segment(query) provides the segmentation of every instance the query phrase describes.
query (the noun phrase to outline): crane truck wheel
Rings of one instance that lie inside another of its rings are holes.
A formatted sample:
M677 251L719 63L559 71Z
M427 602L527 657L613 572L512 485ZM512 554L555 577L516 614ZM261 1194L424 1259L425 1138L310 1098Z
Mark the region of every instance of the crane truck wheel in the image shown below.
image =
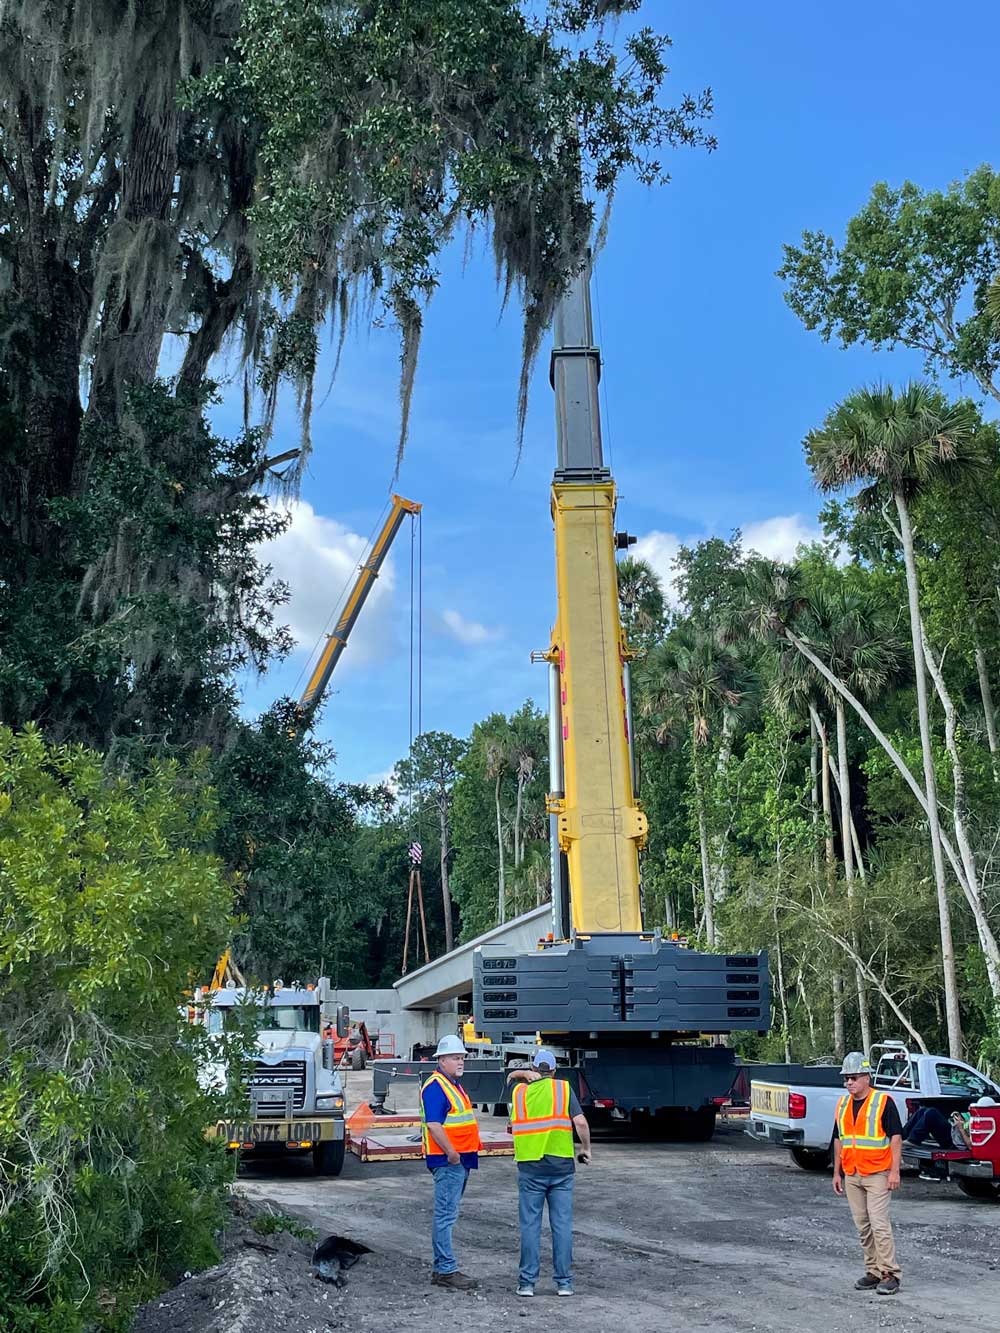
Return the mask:
M326 1176L339 1176L343 1168L346 1150L345 1142L341 1140L323 1142L317 1145L312 1151L313 1166L315 1174Z
M973 1179L959 1176L957 1182L960 1190L968 1197L985 1201L1000 1202L1000 1182L983 1179Z
M681 1121L682 1135L686 1140L694 1142L705 1142L710 1140L715 1133L717 1112L715 1106L700 1108L696 1111L683 1113Z
M802 1170L813 1172L820 1172L829 1169L832 1163L832 1158L830 1150L812 1149L795 1146L790 1148L790 1153L793 1160Z
M365 1053L362 1047L358 1046L351 1053L351 1066L352 1070L359 1071L364 1069L366 1065L366 1060Z

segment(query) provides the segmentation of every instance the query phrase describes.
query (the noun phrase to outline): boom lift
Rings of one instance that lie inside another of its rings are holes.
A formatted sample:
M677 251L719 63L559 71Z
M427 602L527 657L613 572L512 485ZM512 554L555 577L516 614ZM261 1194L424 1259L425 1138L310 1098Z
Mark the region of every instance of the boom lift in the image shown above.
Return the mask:
M343 652L350 634L380 571L389 550L406 514L416 515L422 510L421 504L394 494L388 516L367 557L362 564L343 611L333 631L328 637L322 653L299 701L299 708L305 716L310 715L322 698L334 670Z
M767 954L699 954L643 928L639 854L647 837L647 822L635 794L628 649L618 615L616 552L635 540L615 530L616 489L603 457L598 394L601 360L593 339L588 265L573 283L557 310L550 376L555 393L558 455L551 492L556 554L557 613L550 648L541 656L548 662L553 933L534 953L513 954L501 945L479 947L474 958L474 1009L477 1029L501 1044L531 1032L563 1049L585 1106L611 1109L616 1115L669 1114L690 1132L707 1137L714 1128L716 1106L725 1100L734 1075L732 1051L697 1043L698 1036L742 1030L765 1031L770 1026Z

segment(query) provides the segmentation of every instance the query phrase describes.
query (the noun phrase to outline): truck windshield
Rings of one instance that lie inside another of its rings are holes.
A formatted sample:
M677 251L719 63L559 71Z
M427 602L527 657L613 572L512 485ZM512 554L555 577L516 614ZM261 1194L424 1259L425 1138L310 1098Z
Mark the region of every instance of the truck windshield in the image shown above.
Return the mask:
M261 1030L302 1030L316 1033L320 1032L320 1017L319 1006L277 1006L271 1005L262 1012Z

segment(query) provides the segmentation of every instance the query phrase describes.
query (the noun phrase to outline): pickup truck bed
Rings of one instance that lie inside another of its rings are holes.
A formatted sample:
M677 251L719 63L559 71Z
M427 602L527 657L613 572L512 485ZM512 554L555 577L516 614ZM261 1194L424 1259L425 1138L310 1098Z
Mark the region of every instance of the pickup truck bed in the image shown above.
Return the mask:
M924 1177L933 1176L943 1180L953 1180L966 1195L977 1199L1000 1202L1000 1108L973 1108L970 1130L973 1148L944 1150L927 1143L903 1145L903 1166L918 1169Z
M832 1066L810 1067L806 1078L801 1077L801 1066L786 1066L791 1076L783 1075L780 1065L762 1068L762 1077L752 1070L749 1117L745 1132L759 1141L789 1149L798 1166L808 1170L825 1170L832 1160L832 1138L836 1109L843 1090L839 1069ZM912 1054L896 1043L887 1043L882 1047L886 1052L878 1062L873 1085L893 1099L903 1125L919 1106L938 1106L946 1115L955 1110L966 1110L978 1096L990 1095L1000 1099L1000 1089L981 1073L966 1064L941 1056Z

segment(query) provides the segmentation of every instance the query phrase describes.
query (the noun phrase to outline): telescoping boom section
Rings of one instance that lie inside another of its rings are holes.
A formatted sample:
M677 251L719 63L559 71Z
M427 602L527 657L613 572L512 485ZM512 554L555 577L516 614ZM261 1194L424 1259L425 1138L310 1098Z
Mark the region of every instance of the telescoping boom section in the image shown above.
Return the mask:
M347 643L349 637L405 516L418 514L421 510L421 504L393 494L389 513L367 556L361 566L343 611L327 641L317 664L299 701L299 708L305 713L310 713L322 698L330 679Z
M549 651L550 821L553 933L531 954L514 954L497 945L479 948L474 959L474 1007L478 1030L494 1038L537 1032L565 1043L644 1042L663 1037L770 1027L767 954L694 952L643 927L639 855L647 838L647 821L636 796L631 723L630 653L620 625L616 553L635 540L615 530L616 490L603 456L599 407L600 354L594 343L587 268L565 294L556 316L551 375L556 400L557 462L550 496L555 538L557 613Z

